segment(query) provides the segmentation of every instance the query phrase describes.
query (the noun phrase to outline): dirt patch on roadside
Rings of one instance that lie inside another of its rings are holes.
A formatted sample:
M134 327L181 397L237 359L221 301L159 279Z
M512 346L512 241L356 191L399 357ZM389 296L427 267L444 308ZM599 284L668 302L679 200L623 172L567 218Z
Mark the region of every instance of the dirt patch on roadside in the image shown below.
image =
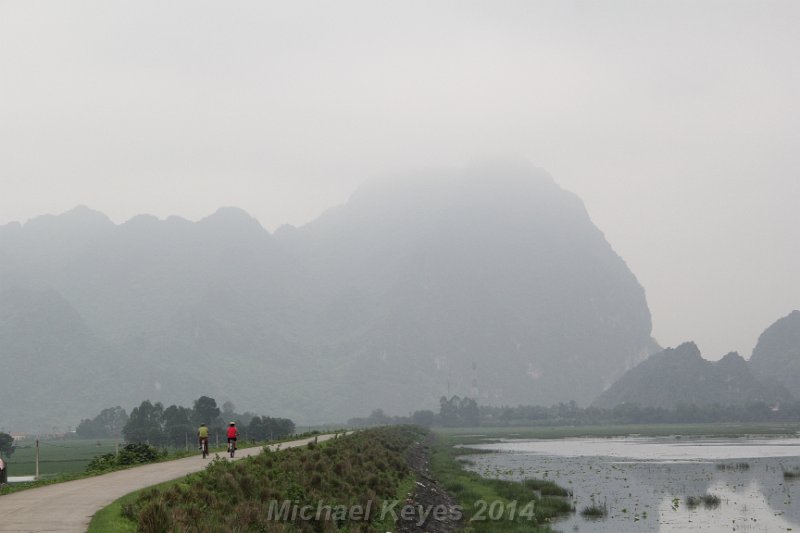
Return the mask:
M429 465L430 457L430 446L434 438L431 434L426 440L413 446L409 453L408 462L410 468L417 474L415 489L412 495L405 503L414 507L415 513L411 516L399 516L396 527L397 533L453 533L459 529L459 522L453 518L459 509L455 500L430 475Z

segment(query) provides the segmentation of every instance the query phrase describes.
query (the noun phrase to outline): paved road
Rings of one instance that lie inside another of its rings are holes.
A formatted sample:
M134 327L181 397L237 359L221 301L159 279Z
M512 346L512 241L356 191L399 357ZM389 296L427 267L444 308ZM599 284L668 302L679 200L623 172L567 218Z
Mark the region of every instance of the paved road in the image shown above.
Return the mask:
M96 512L124 495L136 490L181 477L204 468L210 460L198 456L143 466L89 478L51 485L0 496L0 532L85 532L92 517ZM236 459L260 453L261 447L237 450ZM281 443L281 449L306 445L313 438ZM327 440L334 435L320 435L319 441Z

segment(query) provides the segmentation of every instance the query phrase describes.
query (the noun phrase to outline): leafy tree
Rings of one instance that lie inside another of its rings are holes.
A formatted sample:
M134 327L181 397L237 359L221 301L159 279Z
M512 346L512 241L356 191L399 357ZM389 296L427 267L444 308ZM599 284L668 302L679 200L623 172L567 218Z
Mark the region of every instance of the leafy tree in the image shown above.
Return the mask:
M193 408L194 421L196 426L203 423L210 427L219 426L219 417L221 412L218 407L215 399L206 396L202 396L194 401Z
M274 427L274 432L275 438L280 438L285 437L291 435L295 433L296 429L295 423L290 419L282 418L273 419Z
M96 417L95 422L100 425L105 434L111 437L115 436L119 436L128 420L128 415L122 407L118 406L105 409Z
M76 429L76 433L79 437L88 439L93 438L97 438L97 432L94 423L94 419L82 419L78 425Z
M193 410L182 406L172 405L164 410L162 417L164 443L174 446L182 446L186 441L188 435L193 443L196 430L192 421Z
M13 454L15 450L14 444L14 440L12 436L6 433L0 432L0 455L4 455L7 457Z
M414 412L411 416L411 423L418 426L428 428L433 426L435 422L435 413L430 410L419 410Z
M388 425L391 423L391 419L385 413L382 409L376 409L371 412L368 418L369 423L373 426Z
M281 438L295 433L295 425L292 420L283 418L261 417L256 416L252 418L247 428L247 434L249 438L256 440L268 440Z
M271 439L270 429L265 417L253 417L251 420L246 429L248 438L261 441Z
M233 420L237 418L235 412L235 405L230 401L225 401L222 406L222 416L224 420Z
M99 437L110 431L125 417L126 422L120 431L127 443L145 443L155 446L169 446L182 447L186 441L187 433L192 443L200 423L206 423L212 431L220 429L220 413L225 414L227 420L235 420L244 436L258 440L265 440L269 438L280 438L295 433L296 426L292 420L284 418L261 417L249 412L238 415L232 402L225 402L222 412L213 398L202 396L193 402L193 409L173 404L164 409L163 404L144 401L132 410L129 417L118 407L103 410L95 419L82 421L77 430L80 435L90 438ZM387 417L378 409L375 416L388 420L384 423L395 423L394 419Z
M467 397L461 398L456 395L449 399L443 396L440 400L440 423L444 426L476 426L480 424L480 411L475 400Z
M249 425L252 419L260 415L255 414L249 411L244 411L246 412L240 414L236 413L229 418L232 420L236 420L238 424L242 425L243 427Z
M152 445L160 445L163 441L163 428L162 423L164 410L163 405L159 402L153 404L148 400L144 400L139 407L134 408L131 413L128 421L124 427L122 432L126 442L133 443L148 443Z
M119 436L128 420L128 416L125 410L118 406L111 408L104 409L93 419L83 419L76 429L76 433L83 438L105 438Z
M470 427L478 426L480 423L480 415L478 406L476 400L464 397L459 401L458 412L460 425Z
M460 402L460 398L454 395L451 399L447 399L444 395L440 399L440 414L439 412L440 423L444 426L449 426L451 427L459 425L458 406Z

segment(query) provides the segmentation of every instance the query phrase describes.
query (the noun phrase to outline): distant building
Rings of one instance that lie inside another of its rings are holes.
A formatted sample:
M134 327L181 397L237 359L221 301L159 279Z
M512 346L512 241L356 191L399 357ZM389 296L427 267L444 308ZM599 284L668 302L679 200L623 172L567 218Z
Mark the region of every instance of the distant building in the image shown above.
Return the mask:
M24 441L28 439L28 435L27 434L17 433L12 433L10 434L13 439L15 443L18 442Z

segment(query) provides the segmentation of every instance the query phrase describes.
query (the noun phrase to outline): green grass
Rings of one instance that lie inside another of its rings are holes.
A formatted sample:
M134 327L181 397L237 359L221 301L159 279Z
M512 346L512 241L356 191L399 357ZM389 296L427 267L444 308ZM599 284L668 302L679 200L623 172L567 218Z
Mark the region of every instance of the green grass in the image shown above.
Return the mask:
M68 440L46 440L40 441L40 477L54 477L61 474L74 474L83 472L86 466L94 456L115 451L115 445L120 440L110 439L91 440L79 439L72 439ZM7 460L10 476L27 476L35 474L35 443L31 441L26 441L17 447L15 451Z
M580 515L584 517L584 518L596 520L604 518L608 515L608 509L606 504L600 505L596 503L591 504L593 505L588 506L581 510Z
M409 495L413 494L415 488L416 476L410 471L409 473L398 485L394 498L401 501L405 500ZM392 516L387 514L382 521L378 518L374 525L374 529L379 532L381 531L390 532L394 530L395 526L395 522Z
M457 457L465 451L453 446L462 443L462 438L438 434L438 439L432 448L431 465L432 476L456 499L464 513L464 533L513 533L550 531L549 524L560 517L575 511L567 497L570 493L552 482L540 480L527 480L522 483L484 478L476 473L464 470ZM501 512L492 517L486 512L493 505ZM522 513L526 508L530 513Z
M537 492L543 496L551 496L570 497L572 496L572 492L558 485L553 481L537 479L528 479L522 482L525 487Z
M100 510L93 516L86 533L134 533L137 531L136 524L131 521L124 518L121 513L123 506L133 504L141 494L146 491L154 489L161 490L166 489L173 485L177 484L186 483L185 479L179 479L170 481L151 487L132 492L118 499L108 506Z
M58 483L89 477L89 475L81 473L77 473L73 474L61 474L53 477L42 479L38 481L6 484L0 488L0 496L12 493Z
M114 439L60 439L58 440L40 440L40 481L10 484L0 488L0 495L11 493L47 485L88 477L84 469L94 456L104 453L113 452L118 441ZM31 476L35 474L35 441L26 441L17 447L14 453L6 461L8 465L8 473L9 477L24 476Z

